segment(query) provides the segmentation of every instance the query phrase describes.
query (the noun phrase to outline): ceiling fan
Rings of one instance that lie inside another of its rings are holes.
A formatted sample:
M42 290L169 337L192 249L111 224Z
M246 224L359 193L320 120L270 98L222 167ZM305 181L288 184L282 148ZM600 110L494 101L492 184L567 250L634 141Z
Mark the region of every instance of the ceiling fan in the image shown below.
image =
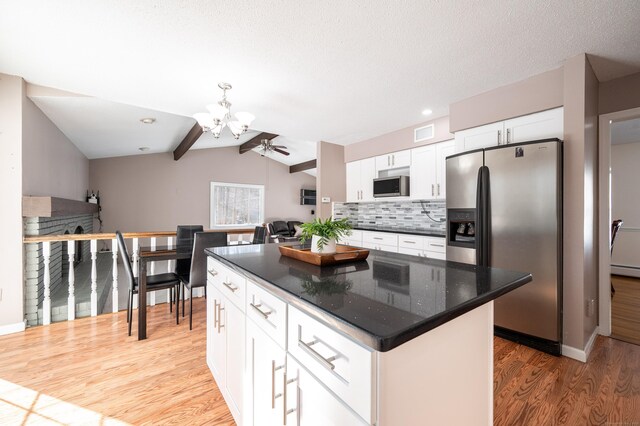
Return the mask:
M291 154L286 151L287 147L282 145L274 145L272 141L268 139L262 139L260 145L260 152L261 156L268 155L269 152L276 152L287 156Z

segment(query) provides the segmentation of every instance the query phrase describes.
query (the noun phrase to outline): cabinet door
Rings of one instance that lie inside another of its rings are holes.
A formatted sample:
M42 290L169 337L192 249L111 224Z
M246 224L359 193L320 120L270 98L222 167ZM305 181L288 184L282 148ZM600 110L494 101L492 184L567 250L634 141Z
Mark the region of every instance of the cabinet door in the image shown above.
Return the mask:
M360 161L361 165L360 174L360 179L361 201L374 201L373 192L373 180L377 177L375 165L375 158L368 158Z
M286 405L283 412L287 419L286 425L309 426L346 425L362 425L366 424L361 418L348 409L346 405L332 393L294 359L291 355L287 355L286 383L285 401Z
M226 368L225 388L230 399L226 401L235 419L240 423L239 419L242 412L243 400L243 383L245 368L245 314L237 307L231 303L225 303L224 317L225 321L223 323L226 336Z
M391 154L387 154L375 157L375 164L376 172L387 170L393 168L391 161Z
M436 186L437 182L436 175L436 149L434 145L429 145L413 149L410 169L410 197L413 199L432 199L436 197Z
M391 153L391 163L393 168L400 168L409 167L411 163L411 151L409 150L402 151Z
M285 372L285 351L281 348L260 329L252 320L248 320L246 345L247 353L247 385L249 389L245 392L247 396L244 423L248 425L283 425L283 383Z
M208 335L210 336L210 344L209 346L211 354L208 358L209 364L217 384L221 388L225 387L226 371L225 359L226 355L226 332L225 303L224 298L217 288L210 286L208 290L207 300L211 299L212 312L211 314L212 322L207 324Z
M346 164L346 202L356 202L360 200L361 174L361 161L354 161Z
M506 137L505 141L508 143L516 143L536 140L548 138L556 138L563 139L563 107L524 116L505 121Z
M436 199L446 199L446 157L455 154L455 141L452 140L436 144L436 194Z
M463 152L488 147L500 145L505 140L503 131L504 122L499 122L461 131L455 133L456 152Z

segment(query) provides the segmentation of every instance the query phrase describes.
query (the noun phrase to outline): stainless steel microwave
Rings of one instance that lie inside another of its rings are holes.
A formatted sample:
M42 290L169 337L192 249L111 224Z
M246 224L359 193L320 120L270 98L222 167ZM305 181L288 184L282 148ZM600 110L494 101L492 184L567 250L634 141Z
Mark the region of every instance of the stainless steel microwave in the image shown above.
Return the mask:
M410 194L409 176L404 175L402 176L394 176L374 179L373 184L373 197L386 197L405 196L409 196Z

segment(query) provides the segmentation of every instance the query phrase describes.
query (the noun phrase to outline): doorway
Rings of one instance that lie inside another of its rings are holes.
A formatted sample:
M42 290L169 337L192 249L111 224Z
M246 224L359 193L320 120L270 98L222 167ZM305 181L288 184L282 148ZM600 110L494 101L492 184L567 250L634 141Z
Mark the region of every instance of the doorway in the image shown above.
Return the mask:
M600 185L599 260L599 322L600 334L607 335L636 344L640 344L640 199L637 188L640 176L640 108L603 115L600 118L599 159ZM623 224L616 236L612 255L610 246L612 220L621 219ZM615 290L612 297L612 285Z

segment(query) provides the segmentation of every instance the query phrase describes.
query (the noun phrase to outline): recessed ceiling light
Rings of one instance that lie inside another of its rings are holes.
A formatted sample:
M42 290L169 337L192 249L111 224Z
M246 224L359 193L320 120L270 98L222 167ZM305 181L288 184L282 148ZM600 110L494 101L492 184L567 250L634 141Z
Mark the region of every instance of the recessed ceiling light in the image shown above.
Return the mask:
M156 120L157 119L150 117L146 117L148 118L144 118L140 119L141 122L145 124L153 124Z
M430 109L424 109L422 112L423 115L427 116L432 114L434 112Z
M140 152L141 150L142 152L150 150L150 148L146 146L141 147L138 148Z

